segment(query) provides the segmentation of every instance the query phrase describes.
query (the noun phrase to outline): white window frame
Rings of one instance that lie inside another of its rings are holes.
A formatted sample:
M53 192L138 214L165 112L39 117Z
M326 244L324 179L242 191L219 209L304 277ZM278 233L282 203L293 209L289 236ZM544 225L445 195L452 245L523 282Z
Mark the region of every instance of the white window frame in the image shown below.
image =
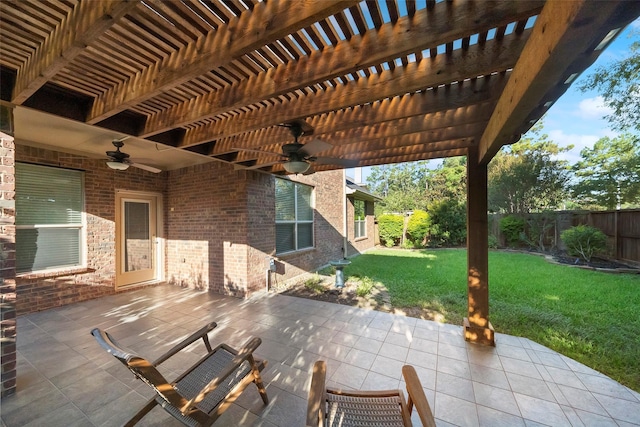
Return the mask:
M354 199L354 238L356 239L367 238L366 216L367 218L366 211L366 201L358 199ZM358 202L362 203L363 219L359 220L357 217L356 203L360 203ZM360 235L360 230L362 232Z
M307 185L292 181L279 178L275 178L276 180L280 179L281 180L290 182L293 184L294 198L294 220L278 220L276 215L276 237L278 224L285 224L289 225L293 224L293 237L294 247L293 249L280 252L277 247L277 239L276 242L276 255L287 254L311 249L315 248L315 192L312 186ZM311 189L310 206L312 216L311 220L303 220L298 218L298 202L299 204L298 189L301 187L305 187ZM299 244L298 231L298 225L307 225L311 224L311 246L306 246L301 248Z
M19 165L29 165L29 167L35 167L71 171L81 173L80 186L81 198L81 214L79 223L58 224L16 224L16 232L19 230L37 229L74 229L78 231L78 254L77 263L37 269L16 271L17 275L24 274L42 274L55 273L61 271L80 269L85 269L87 266L87 236L86 213L85 178L83 171L75 169L55 167L54 166L17 162L15 168L22 167ZM18 242L16 241L16 258L20 257ZM18 218L21 212L17 209L16 214ZM16 234L16 239L18 238L17 233Z

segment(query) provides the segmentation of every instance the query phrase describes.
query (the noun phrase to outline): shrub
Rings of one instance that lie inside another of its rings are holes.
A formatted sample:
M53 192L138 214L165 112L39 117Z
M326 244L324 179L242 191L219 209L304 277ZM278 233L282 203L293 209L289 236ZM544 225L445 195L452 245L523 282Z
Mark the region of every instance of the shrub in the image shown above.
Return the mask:
M415 210L408 220L407 229L407 234L413 245L413 247L424 247L426 237L429 231L430 224L428 212L421 210Z
M488 247L493 249L497 249L498 247L498 239L495 235L491 234L488 237Z
M357 296L361 297L365 297L370 294L374 286L374 283L372 279L368 277L363 277L360 282L357 286L356 291Z
M508 246L516 246L520 241L525 228L525 221L523 218L513 215L509 215L500 219L500 231L504 234L507 241Z
M437 201L432 203L429 208L429 213L431 224L429 237L431 246L458 246L462 244L466 241L466 208L463 203L459 203L453 199Z
M596 228L585 225L579 225L569 228L561 233L561 239L567 247L567 252L573 256L578 256L589 263L592 257L597 253L603 252L606 248L607 239L606 235Z
M383 244L387 247L392 247L400 243L403 231L404 221L402 215L384 214L378 218L378 224L380 239Z

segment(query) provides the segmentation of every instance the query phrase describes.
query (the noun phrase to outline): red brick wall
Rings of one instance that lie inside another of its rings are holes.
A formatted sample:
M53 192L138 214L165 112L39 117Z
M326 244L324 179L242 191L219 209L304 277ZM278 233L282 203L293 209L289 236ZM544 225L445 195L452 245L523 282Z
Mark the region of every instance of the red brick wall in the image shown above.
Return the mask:
M344 187L344 174L341 170L316 173L311 175L290 176L295 181L309 185L314 188L315 208L314 224L315 248L276 257L277 261L284 264L284 272L280 266L274 280L286 280L306 272L312 271L326 265L332 260L338 260L343 258L343 247L344 243L343 234L343 216L345 192ZM266 264L261 265L263 287L264 285ZM275 249L275 242L272 247Z
M347 198L347 205L348 237L348 256L353 256L372 248L375 246L375 233L374 202L369 201L365 201L366 227L366 237L355 238L355 219L354 198Z
M235 171L231 165L218 162L204 164L168 172L167 211L167 280L171 283L186 287L210 290L219 293L242 297L246 296L247 280L246 270L247 258L247 224L248 216L245 171Z
M16 388L16 308L15 253L14 166L14 157L15 153L13 137L0 132L0 245L2 249L0 260L0 341L1 365L0 374L1 381L0 398L15 393Z
M42 310L115 293L115 195L117 189L165 193L166 177L161 174L155 174L132 167L125 171L115 171L107 167L104 160L91 159L50 150L25 146L17 143L15 157L17 161L84 170L85 200L87 231L87 270L81 272L70 270L70 274L53 276L48 274L30 275L21 275L17 277L17 308L18 314Z

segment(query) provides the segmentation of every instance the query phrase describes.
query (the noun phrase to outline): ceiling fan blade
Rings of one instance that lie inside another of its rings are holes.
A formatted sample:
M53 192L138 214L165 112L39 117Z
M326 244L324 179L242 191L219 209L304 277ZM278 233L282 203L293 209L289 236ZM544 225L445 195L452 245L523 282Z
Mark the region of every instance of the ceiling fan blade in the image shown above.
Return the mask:
M133 162L130 162L129 164L134 167L144 170L154 173L158 173L162 172L162 170L151 166L146 165Z
M313 156L317 153L333 148L333 145L330 144L319 139L314 139L308 143L304 144L298 152L305 157Z
M313 161L317 164L321 164L336 165L342 166L348 168L355 167L359 164L357 160L349 159L334 158L326 157L319 157Z

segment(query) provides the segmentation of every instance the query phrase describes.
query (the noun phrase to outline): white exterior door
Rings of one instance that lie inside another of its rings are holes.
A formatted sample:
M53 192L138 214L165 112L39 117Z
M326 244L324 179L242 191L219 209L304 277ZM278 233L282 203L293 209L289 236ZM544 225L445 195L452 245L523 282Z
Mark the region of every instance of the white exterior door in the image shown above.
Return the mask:
M116 286L119 287L158 279L157 274L157 215L158 195L149 194L118 192L116 199L117 210L116 215Z

